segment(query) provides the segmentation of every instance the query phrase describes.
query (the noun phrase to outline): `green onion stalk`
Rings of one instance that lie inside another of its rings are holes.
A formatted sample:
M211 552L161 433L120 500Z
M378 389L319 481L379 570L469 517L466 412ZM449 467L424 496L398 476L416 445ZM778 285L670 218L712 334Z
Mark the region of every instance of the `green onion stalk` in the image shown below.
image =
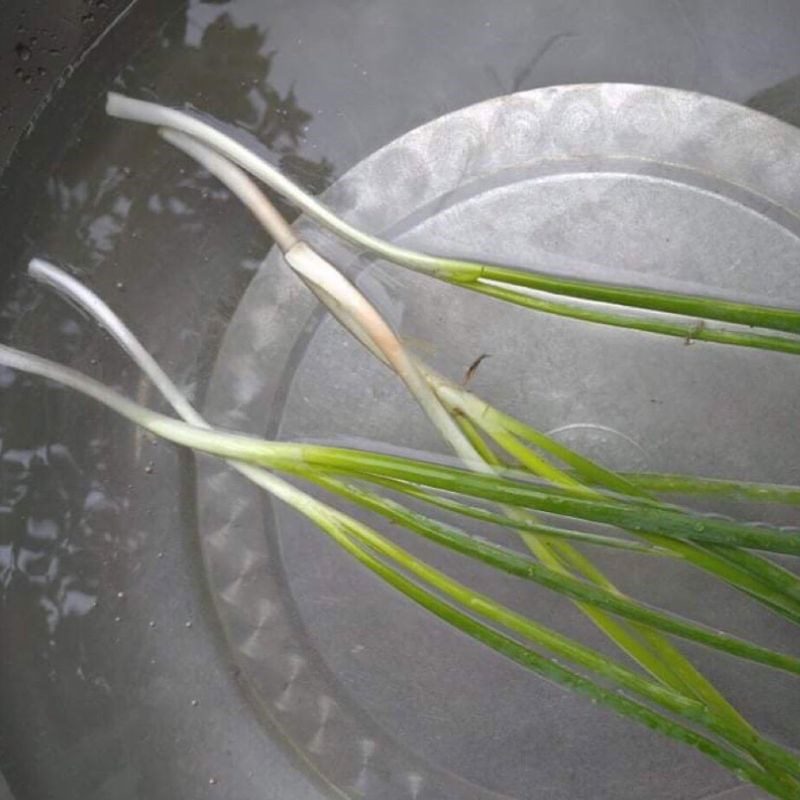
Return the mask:
M636 673L608 657L539 624L474 591L418 559L364 523L315 498L264 468L278 469L322 485L374 511L384 504L384 513L407 525L400 505L364 492L315 468L315 463L336 465L333 471L354 477L358 460L364 456L366 481L383 458L387 458L386 478L401 469L452 477L478 478L498 490L512 479L495 476L477 476L468 471L421 461L313 445L271 442L210 429L130 332L94 305L97 316L149 377L187 424L144 408L76 371L6 346L0 346L0 363L54 381L92 397L156 436L234 461L233 466L246 477L309 518L360 563L415 602L458 629L541 676L587 696L667 736L693 746L744 779L781 798L798 798L796 777L800 776L800 762L794 754L699 702ZM557 662L555 655L595 675L591 678ZM514 640L502 630L513 632L539 649ZM414 515L416 530L425 529L422 515ZM427 525L431 539L441 536L434 525ZM440 531L462 535L457 530L445 525ZM708 731L713 738L697 731L697 726ZM464 536L459 545L467 545L469 537ZM47 282L57 285L51 272ZM424 478L422 486L434 483ZM617 689L604 687L608 681Z
M240 169L217 153L186 134L169 129L161 129L160 133L168 141L198 161L223 182L254 213L282 250L288 263L343 324L375 355L391 365L385 354L386 349L369 333L370 325L362 323L360 311L368 301L359 294L359 305L347 303L346 297L358 292L336 270L307 247L299 253L297 239L269 201ZM637 622L630 628L611 618L596 605L584 603L572 595L584 612L620 647L666 685L688 692L714 706L744 726L745 722L704 677L670 643ZM518 509L506 509L507 516L521 524L516 527L541 562L568 577L573 570L624 601L624 596L586 557L563 541L548 541L524 525L535 526L529 514ZM578 488L582 485L528 450L523 463L535 473L557 484ZM476 440L468 428L463 430L472 448L464 446L463 438L455 443L456 453L468 452L467 463L480 472L492 472L497 465L485 451L476 446ZM465 420L463 408L441 396L444 390L459 391L423 364L415 360L418 373L425 377L462 427ZM765 588L749 575L741 577L725 562L723 574L756 584L751 594L780 609L769 587ZM673 546L691 559L694 547L667 541L668 546ZM594 466L589 472L609 480L607 472ZM489 470L479 468L475 463L481 460L489 466ZM340 299L339 289L346 284L345 300ZM712 558L700 555L699 561L714 563ZM306 266L306 260L313 254L312 270ZM444 430L445 438L453 444L452 435ZM393 345L402 348L395 336ZM572 462L582 463L576 455ZM325 276L326 284L322 284L320 276Z
M796 354L800 353L800 310L760 305L738 301L614 284L468 260L437 256L401 247L359 229L342 219L250 149L210 124L189 113L112 93L108 94L106 109L113 116L181 131L217 151L269 186L326 228L352 245L395 264L492 297L547 313L598 323L692 340L742 346ZM719 327L718 322L733 324L735 328Z
M609 509L626 509L623 501L606 496L600 502L548 491L546 487L521 478L476 474L464 469L430 461L361 450L304 443L266 441L255 437L212 429L194 412L186 423L142 407L81 373L30 354L0 344L0 364L44 377L87 395L155 435L172 442L237 462L237 469L248 464L312 480L321 475L327 480L358 480L383 486L410 482L421 489L444 489L455 497L475 498L537 510L583 520L602 518ZM440 526L438 531L431 529L430 536L440 542L447 531L461 533L456 549L464 547L484 561L498 567L498 558L506 562L505 570L560 586L565 593L581 592L587 599L613 607L616 613L639 616L649 624L741 657L761 650L729 635L708 631L708 635L688 631L705 631L704 627L682 623L679 617L664 612L634 611L634 606L647 609L631 600L624 601L585 582L569 579L531 559L478 538L468 536L453 526ZM657 526L658 515L663 514L667 527L695 529L699 515L655 508L650 524ZM750 659L800 675L800 658L765 652ZM713 522L734 533L749 526L714 518ZM374 494L354 491L352 499L359 495L364 506L374 510ZM755 533L768 539L779 531L765 526ZM800 548L800 533L780 533ZM385 509L394 516L399 504L385 500ZM594 543L604 547L606 537L596 537ZM627 509L635 513L645 510L641 505ZM427 518L421 514L415 514L419 523ZM549 534L558 537L558 529L553 528Z

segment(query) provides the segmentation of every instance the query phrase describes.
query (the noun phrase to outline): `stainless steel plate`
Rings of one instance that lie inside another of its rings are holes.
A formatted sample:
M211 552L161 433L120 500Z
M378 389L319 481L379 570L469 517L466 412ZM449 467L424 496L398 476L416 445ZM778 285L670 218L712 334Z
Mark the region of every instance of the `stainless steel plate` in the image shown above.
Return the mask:
M258 705L324 780L346 794L380 798L641 798L673 800L714 795L735 786L733 778L699 756L535 677L447 629L364 574L309 524L270 502L218 462L203 461L199 475L199 524L208 577L228 641ZM800 305L800 131L766 116L713 98L664 88L604 84L549 88L497 98L442 117L397 139L353 168L324 197L334 209L363 228L427 250L666 286ZM800 368L796 359L596 327L513 308L387 265L358 259L303 220L299 229L353 276L419 354L456 379L479 354L490 353L473 382L476 393L614 467L800 482L796 397ZM205 410L215 422L254 433L442 452L438 438L396 381L322 311L273 251L254 278L225 334L208 390ZM660 562L597 554L611 575L636 596L800 654L800 642L790 628L695 572ZM797 743L800 698L787 679L685 647L755 723L786 744ZM454 573L559 629L605 648L603 638L570 604L534 587L520 585L417 544L412 546ZM760 796L746 787L730 797Z

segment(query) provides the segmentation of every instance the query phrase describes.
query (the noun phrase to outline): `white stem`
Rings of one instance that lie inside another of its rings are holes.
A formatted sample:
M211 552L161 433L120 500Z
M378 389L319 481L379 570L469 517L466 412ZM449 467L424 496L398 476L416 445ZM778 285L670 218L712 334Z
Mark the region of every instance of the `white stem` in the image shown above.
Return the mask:
M89 313L118 343L148 377L180 417L192 424L201 426L205 424L200 416L154 359L108 305L85 285L54 265L39 258L34 258L29 263L28 274L37 281L53 288L60 294L69 299Z
M197 160L235 194L256 217L281 247L286 262L340 322L375 355L394 369L435 426L460 457L469 463L481 463L480 457L420 373L398 338L369 300L339 271L305 242L297 240L285 221L266 196L241 169L213 150L186 134L169 130L159 129L166 140Z
M0 364L54 381L90 397L118 413L133 423L175 443L223 456L239 456L249 451L252 458L267 455L271 444L243 436L210 431L209 426L185 399L174 384L119 318L90 290L52 265L37 259L30 273L38 280L47 283L84 308L99 321L150 379L186 423L182 423L133 402L77 371L38 356L0 345ZM231 462L232 466L262 488L302 511L310 501L318 502L282 479L262 469L241 463ZM282 454L291 455L291 449L279 445Z
M354 245L364 248L406 267L428 273L459 274L462 278L479 276L480 268L471 266L444 268L440 259L397 246L359 230L337 216L324 205L286 177L270 163L236 140L213 126L185 112L111 92L107 94L106 112L112 116L176 130L195 138L232 161L279 193L318 222Z
M337 270L304 242L300 242L284 255L288 264L310 284L321 290L323 297L332 297L346 314L337 316L349 329L351 320L357 321L360 331L364 331L382 357L400 377L441 434L463 460L470 464L480 462L479 456L437 397L398 338L369 301Z
M105 405L136 424L149 429L153 422L158 422L158 418L163 416L132 401L115 392L94 379L88 377L77 371L40 357L0 344L0 363L8 367L51 380L62 385L80 392Z

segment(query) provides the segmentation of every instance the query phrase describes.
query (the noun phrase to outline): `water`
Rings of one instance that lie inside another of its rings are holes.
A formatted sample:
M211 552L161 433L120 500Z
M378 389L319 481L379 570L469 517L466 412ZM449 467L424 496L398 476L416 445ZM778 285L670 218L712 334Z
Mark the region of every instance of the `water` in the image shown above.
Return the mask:
M369 791L378 779L369 766L388 757L404 764L404 796L427 798L453 779L459 796L528 795L533 782L549 797L681 797L730 787L732 779L682 751L642 735L634 728L492 659L440 626L423 623L413 609L389 595L283 509L240 536L280 536L282 561L275 568L292 623L316 651L311 660L291 652L279 697L293 715L276 722L246 687L218 620L197 543L194 464L68 392L2 370L0 377L0 641L6 643L0 657L0 769L19 798L307 797L319 792L331 754L331 725L352 708L360 709L353 732L353 769L340 783ZM172 103L189 102L244 129L264 143L270 158L316 193L369 153L422 122L497 94L551 84L614 79L674 85L746 101L792 116L791 81L800 71L796 42L800 10L787 2L770 15L721 3L702 9L642 1L508 3L488 14L484 3L296 2L235 2L182 5L119 74L102 73L102 52L71 78L87 87L83 102L50 129L34 129L38 158L18 176L5 212L2 249L8 265L0 310L1 339L84 369L144 402L156 402L151 389L83 315L23 280L20 270L32 254L67 264L115 306L188 394L202 404L221 339L268 245L255 225L213 180L158 142L152 131L104 118L100 95L109 88ZM365 437L429 450L436 441L391 380L318 316L301 332L271 416L252 423L287 435ZM671 438L669 430L631 430L636 406L669 402L658 380L663 365L653 356L623 407L611 395L597 416L609 429L574 427L587 417L573 380L587 365L551 362L504 391L505 407L530 420L530 398L537 400L546 429L560 429L567 444L613 451L622 466L645 468ZM375 269L361 278L387 298L391 318L408 338L445 344L424 355L461 374L480 352L493 352L475 377L476 391L501 385L503 341L523 319L515 311L483 338L453 326L464 310L484 310L483 304L448 300L427 284L425 305L407 307L416 279ZM748 437L744 449L725 448L724 425L710 417L707 430L734 471L767 462L767 451L780 437ZM593 632L570 608L546 594L508 587L501 599L523 606L535 597L537 609L571 631ZM640 574L633 587L679 611L706 587L697 577L679 598ZM305 707L300 686L308 674L332 678L338 703ZM20 82L33 76L39 45L23 37L14 56ZM779 738L797 735L772 702L753 708ZM628 749L611 748L586 771L600 718L605 742L628 741ZM477 693L470 677L486 668L503 692ZM645 787L616 778L634 763L653 776ZM366 618L348 607L353 586ZM765 634L783 642L786 632L777 624ZM783 409L777 419L791 426L792 409Z

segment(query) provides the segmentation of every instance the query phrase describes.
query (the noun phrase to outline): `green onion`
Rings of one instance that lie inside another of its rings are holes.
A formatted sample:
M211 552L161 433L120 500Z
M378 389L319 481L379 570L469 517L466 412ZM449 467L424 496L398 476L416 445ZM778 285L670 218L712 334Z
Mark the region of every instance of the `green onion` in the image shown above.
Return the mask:
M535 271L430 255L397 246L356 228L340 218L254 152L209 124L184 112L113 93L108 94L106 109L113 116L177 130L203 142L264 182L319 223L350 243L401 266L514 303L543 311L600 323L648 331L665 335L794 353L800 353L800 339L764 335L747 331L718 329L704 321L711 320L796 334L800 332L800 311L688 294L661 291L559 276ZM538 297L534 292L690 317L684 321L622 315L599 308L588 308Z
M265 441L240 434L232 434L210 429L194 411L191 415L197 425L180 422L140 406L78 372L38 357L0 345L0 363L48 378L90 396L151 432L176 443L234 460L279 469L332 486L336 485L314 468L321 467L369 481L377 460L392 467L387 474L401 470L421 477L425 471L451 477L460 475L492 487L491 494L505 502L502 490L507 483L515 499L520 489L527 489L529 485L496 476L480 476L458 469L400 457L328 447ZM590 585L564 576L494 545L471 540L452 527L439 525L427 527L427 534L455 549L472 554L518 576L536 580L569 596L577 596L653 627L706 644L736 655L800 674L800 661L724 635L719 635L624 600ZM351 499L357 495L361 496L361 504L375 510L374 495L349 489ZM409 513L402 515L405 525L418 529L426 517ZM382 508L396 516L401 507L384 499ZM638 507L640 513L650 509Z

